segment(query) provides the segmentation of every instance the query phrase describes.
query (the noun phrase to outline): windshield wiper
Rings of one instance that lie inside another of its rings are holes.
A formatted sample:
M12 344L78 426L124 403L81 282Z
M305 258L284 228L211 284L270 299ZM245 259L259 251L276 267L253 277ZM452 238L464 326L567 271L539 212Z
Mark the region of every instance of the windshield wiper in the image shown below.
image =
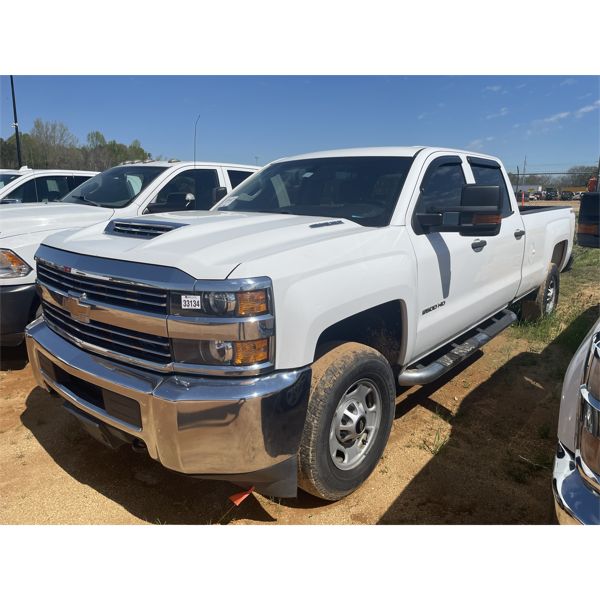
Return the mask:
M82 195L73 195L70 197L77 199L77 200L81 200L86 203L93 206L100 207L100 205L90 200L84 196Z

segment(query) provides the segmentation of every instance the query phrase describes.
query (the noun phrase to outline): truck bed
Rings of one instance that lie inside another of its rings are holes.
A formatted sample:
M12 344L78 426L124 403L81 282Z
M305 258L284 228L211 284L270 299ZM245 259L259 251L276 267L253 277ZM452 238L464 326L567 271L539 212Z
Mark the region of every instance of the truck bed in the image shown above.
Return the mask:
M551 205L545 206L523 206L519 205L519 210L521 214L529 215L530 214L542 212L547 211L571 209L571 205L565 206L555 206Z

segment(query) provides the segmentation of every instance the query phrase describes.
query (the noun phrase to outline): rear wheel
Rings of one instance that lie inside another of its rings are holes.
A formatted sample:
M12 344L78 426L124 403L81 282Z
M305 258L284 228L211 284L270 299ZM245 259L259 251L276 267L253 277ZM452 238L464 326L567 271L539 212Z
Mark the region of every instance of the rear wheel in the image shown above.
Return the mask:
M357 343L344 343L327 353L314 363L312 381L307 416L299 453L299 486L309 493L326 500L337 500L351 493L363 483L374 469L382 454L388 439L393 420L395 401L395 386L391 368L387 360L373 348Z
M537 320L554 312L558 303L559 291L559 274L558 267L553 263L551 263L548 270L544 284L538 288L534 299L528 300L523 300L521 311L522 317L526 320Z

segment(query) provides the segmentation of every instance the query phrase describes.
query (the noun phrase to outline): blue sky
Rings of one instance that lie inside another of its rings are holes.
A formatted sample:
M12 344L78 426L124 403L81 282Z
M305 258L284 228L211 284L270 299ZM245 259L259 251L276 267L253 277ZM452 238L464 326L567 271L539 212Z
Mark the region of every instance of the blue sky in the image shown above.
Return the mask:
M499 156L511 170L527 156L528 170L559 170L575 164L596 164L600 153L600 77L583 76L366 76L362 77L256 76L151 76L17 76L15 82L21 131L29 131L35 118L63 121L82 142L89 131L99 129L108 138L128 143L136 137L151 154L184 159L192 159L194 122L199 112L197 157L201 159L263 164L275 158L313 150L370 145L439 145L479 150ZM13 132L9 77L0 76L0 136L6 138Z

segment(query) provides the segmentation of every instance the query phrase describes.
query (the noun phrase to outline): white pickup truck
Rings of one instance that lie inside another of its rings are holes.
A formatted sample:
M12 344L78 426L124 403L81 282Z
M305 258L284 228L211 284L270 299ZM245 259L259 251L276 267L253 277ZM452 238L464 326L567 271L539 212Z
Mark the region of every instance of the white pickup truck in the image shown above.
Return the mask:
M75 188L95 175L97 171L70 170L58 169L31 169L25 166L18 170L0 170L0 205L11 204L24 204L45 203L57 201Z
M321 498L336 500L355 490L372 472L384 449L392 425L397 385L425 384L448 371L516 320L509 306L519 300L530 317L554 311L559 293L559 273L571 256L575 217L570 208L519 208L500 160L467 151L426 147L396 147L327 151L275 161L247 180L210 211L165 214L112 222L49 237L37 252L38 280L44 315L27 328L27 348L38 385L57 392L88 431L108 445L133 444L170 469L187 474L232 481L274 496L295 496L298 486Z
M88 173L77 187L69 184L66 177L51 171L37 173L36 186L40 187L40 176L45 187L60 187L62 192L49 204L16 204L0 206L0 346L15 346L23 341L25 327L39 311L39 301L35 289L35 253L43 239L53 232L78 229L114 218L125 218L144 214L178 210L207 209L259 168L255 166L200 162L172 162L146 161L114 167L89 179L94 173ZM34 183L33 175L29 172L7 185L8 198L17 195L18 190Z

